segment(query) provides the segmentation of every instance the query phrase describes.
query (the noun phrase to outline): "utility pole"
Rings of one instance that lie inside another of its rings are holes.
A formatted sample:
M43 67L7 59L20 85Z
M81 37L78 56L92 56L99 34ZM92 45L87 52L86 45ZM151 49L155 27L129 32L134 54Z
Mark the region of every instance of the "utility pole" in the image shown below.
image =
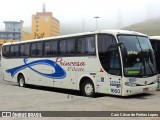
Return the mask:
M96 20L96 31L98 28L98 18L99 18L101 17L98 16L94 17Z

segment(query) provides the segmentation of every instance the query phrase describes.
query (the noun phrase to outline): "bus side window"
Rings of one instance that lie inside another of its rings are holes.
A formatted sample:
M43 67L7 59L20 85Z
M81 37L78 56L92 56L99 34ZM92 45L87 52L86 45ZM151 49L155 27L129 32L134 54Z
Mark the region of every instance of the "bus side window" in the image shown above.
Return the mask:
M111 51L110 54L110 68L113 69L120 69L120 66L118 57L118 53L115 51Z
M44 47L44 55L51 55L51 42L50 41L46 41Z
M25 51L24 45L20 45L20 56L25 56L24 49Z
M44 55L49 56L51 56L54 55L52 56L57 55L58 52L57 47L57 40L53 40L51 41L46 41L44 44Z
M42 56L43 52L43 43L42 42L38 42L36 43L32 43L31 46L31 56Z
M25 56L29 56L30 54L30 44L26 44L24 45L25 51Z
M10 47L8 46L3 46L2 53L4 57L9 57L10 55Z
M59 43L60 47L60 53L61 55L65 55L67 51L67 47L66 40L60 40L60 45Z
M119 53L117 48L111 49L110 45L111 47L111 45L116 43L116 42L115 38L111 35L100 34L99 36L98 34L98 46L99 58L102 66L104 70L110 74L115 75L119 75L121 74L120 67L120 58L118 53Z
M68 39L67 42L67 54L72 55L75 53L75 39Z
M55 56L56 55L58 54L58 44L57 40L53 40L55 41L51 41L51 54Z
M10 53L11 57L18 57L19 55L19 46L17 45L14 45L10 46Z
M77 53L80 54L95 54L95 38L92 36L88 36L90 37L83 37L78 39L78 44Z
M121 71L119 70L121 70L120 65L120 60L118 50L116 47L114 50L109 49L109 55L108 53L109 57L108 55L109 61L109 73L113 75L120 75Z
M156 57L157 67L158 72L160 73L160 41L158 41L157 44L157 53Z
M42 56L43 52L43 44L44 43L41 42L37 43L37 50L36 48L37 52L37 56Z
M89 54L94 54L95 52L95 41L94 37L86 37L86 52Z
M31 46L31 56L36 56L37 54L37 52L36 43L32 43Z
M15 57L18 57L19 55L19 45L15 45Z
M156 45L157 44L156 41L152 40L151 43L152 47L154 51L155 53L157 48Z
M11 45L13 46L10 46L10 56L13 57L15 56L15 46Z
M85 38L79 38L78 40L78 44L77 53L80 54L85 54Z
M29 56L30 50L30 44L23 44L21 45L20 46L20 56L22 57Z

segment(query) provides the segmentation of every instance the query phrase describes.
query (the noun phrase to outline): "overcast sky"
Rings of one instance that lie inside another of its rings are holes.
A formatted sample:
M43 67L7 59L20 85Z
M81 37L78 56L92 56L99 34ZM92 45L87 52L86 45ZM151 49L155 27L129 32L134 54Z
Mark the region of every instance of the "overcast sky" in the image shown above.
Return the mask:
M153 17L159 17L160 15L160 0L0 0L0 30L4 29L4 25L3 21L6 20L11 20L18 21L23 20L24 22L24 27L27 26L31 26L31 16L37 12L41 12L42 10L42 4L45 3L46 5L46 11L51 12L53 12L53 16L59 19L60 23L62 28L63 24L65 26L69 24L73 23L82 29L86 31L86 30L95 29L96 25L96 20L93 16L99 16L98 23L98 28L101 29L113 29L117 27L115 26L126 26L133 23L142 21L149 18Z

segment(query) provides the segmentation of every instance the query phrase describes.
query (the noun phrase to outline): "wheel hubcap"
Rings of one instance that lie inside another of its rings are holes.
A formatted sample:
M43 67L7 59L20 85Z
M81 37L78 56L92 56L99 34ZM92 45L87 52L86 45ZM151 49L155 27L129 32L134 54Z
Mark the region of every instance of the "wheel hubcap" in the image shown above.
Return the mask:
M88 84L85 85L85 92L87 95L91 95L93 92L93 86L92 85L88 83Z
M24 86L24 82L23 78L20 78L20 86L23 87Z

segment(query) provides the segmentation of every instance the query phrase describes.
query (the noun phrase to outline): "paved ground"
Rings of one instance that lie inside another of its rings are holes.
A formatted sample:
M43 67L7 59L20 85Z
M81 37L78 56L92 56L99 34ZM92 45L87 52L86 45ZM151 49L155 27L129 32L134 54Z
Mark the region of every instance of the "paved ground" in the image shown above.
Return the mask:
M127 97L120 97L108 95L99 95L95 98L90 98L81 96L80 92L75 91L67 90L56 89L43 87L29 86L26 88L21 88L16 85L18 84L16 84L5 82L0 79L0 111L160 111L160 91L158 91L148 94L144 94ZM92 120L103 119L117 119L124 120L129 119L138 120L136 119L150 120L159 119L157 118L142 118L144 117L138 118L108 118L110 117L104 118L80 118L76 117L74 118L55 118L56 120L59 119L64 120L62 119L71 120L69 119L77 120L84 119L82 120L94 119ZM41 118L42 120L52 119L54 118ZM21 118L14 118L14 120L21 120ZM36 118L36 120L39 120L39 118Z

